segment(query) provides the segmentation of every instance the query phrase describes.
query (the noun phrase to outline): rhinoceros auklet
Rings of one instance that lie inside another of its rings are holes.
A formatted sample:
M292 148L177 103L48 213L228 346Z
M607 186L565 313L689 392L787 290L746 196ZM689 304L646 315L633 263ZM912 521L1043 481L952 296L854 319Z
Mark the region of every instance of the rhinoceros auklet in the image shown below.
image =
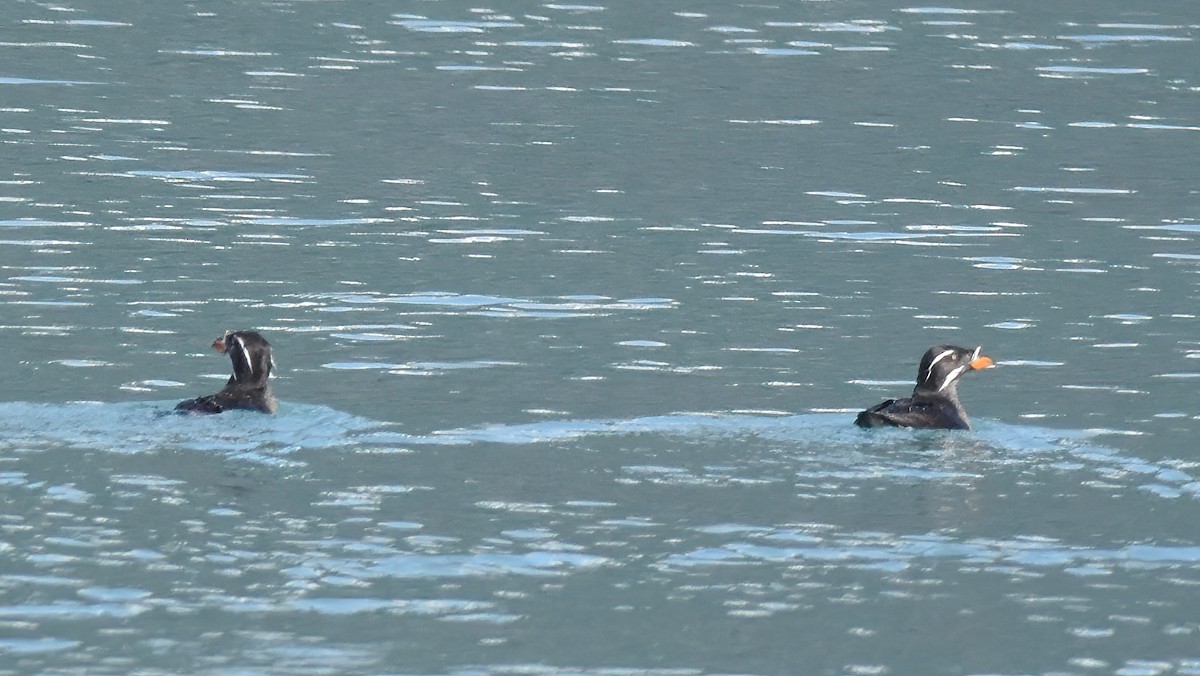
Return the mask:
M919 366L916 385L910 398L890 399L859 413L854 423L861 427L876 427L885 426L932 429L970 429L968 418L958 398L956 387L958 378L968 372L991 367L994 363L992 359L980 354L981 348L969 349L948 345L940 345L929 349L924 355Z
M233 366L233 374L219 393L180 402L175 408L175 412L186 413L212 414L234 409L247 409L272 414L276 412L276 400L267 381L274 367L270 344L256 331L227 331L222 335L211 344L217 351L229 355Z

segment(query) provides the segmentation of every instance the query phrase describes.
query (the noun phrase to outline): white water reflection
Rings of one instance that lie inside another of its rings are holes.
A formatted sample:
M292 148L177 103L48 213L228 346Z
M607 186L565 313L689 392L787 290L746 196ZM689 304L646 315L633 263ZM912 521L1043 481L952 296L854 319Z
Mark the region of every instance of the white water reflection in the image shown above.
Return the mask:
M288 456L311 449L349 451L379 447L374 453L431 446L473 447L481 445L586 444L593 438L652 437L667 441L678 437L693 443L752 441L755 447L765 443L785 445L760 456L757 451L729 459L726 468L707 468L632 466L624 468L630 483L649 481L668 485L776 481L789 474L802 480L824 480L836 483L863 480L942 480L975 477L988 466L1028 465L1032 472L1068 467L1165 498L1200 497L1200 483L1189 471L1186 461L1152 462L1124 455L1096 441L1120 430L1060 430L982 420L974 433L900 430L862 430L852 426L849 414L829 413L766 416L722 413L688 413L628 419L550 420L533 423L435 431L428 434L404 433L397 424L374 421L320 406L281 401L279 415L269 416L237 411L221 416L183 416L170 414L172 402L112 404L84 403L61 405L14 403L0 404L0 447L10 449L76 448L125 454L151 452L169 448L211 453L269 465L298 466L304 463ZM328 365L332 368L432 371L438 368L485 368L510 364L467 364L457 365ZM781 476L784 461L794 465Z
M496 8L440 0L409 7L313 2L154 6L82 3L15 3L0 49L0 137L9 171L0 178L0 335L12 357L0 361L8 402L0 405L0 546L4 660L20 671L544 673L831 673L1196 673L1196 626L1185 601L1196 580L1194 410L1197 348L1194 163L1196 27L1184 4L1091 3L1083 14L1070 8L880 7L849 3L539 4ZM995 343L1007 368L971 391L975 433L861 432L849 424L865 390L903 391L919 352L941 342ZM164 414L179 399L220 385L228 364L206 348L220 329L258 327L279 347L281 414L183 418Z
M1138 544L1115 549L1084 547L1038 538L1024 538L1006 541L976 539L964 540L941 534L898 536L881 533L829 533L822 527L787 530L739 526L740 541L669 556L660 564L666 568L720 565L754 565L759 563L810 562L829 562L856 567L864 565L882 572L898 573L912 566L943 559L971 567L1010 565L1037 568L1057 568L1071 574L1092 575L1111 573L1111 567L1124 567L1139 571L1172 568L1181 565L1200 566L1200 547ZM702 528L707 533L730 531L726 526Z

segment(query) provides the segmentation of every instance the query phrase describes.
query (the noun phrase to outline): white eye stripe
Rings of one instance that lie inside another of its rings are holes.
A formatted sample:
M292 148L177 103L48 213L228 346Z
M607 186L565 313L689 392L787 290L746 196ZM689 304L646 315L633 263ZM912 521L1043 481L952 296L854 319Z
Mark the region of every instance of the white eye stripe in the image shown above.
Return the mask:
M977 346L972 354L971 362L977 359L980 355L981 351L981 346Z
M236 342L238 349L236 352L237 356L244 362L250 374L253 375L254 371L252 362L241 337L239 336L233 336L233 340Z
M936 356L930 363L927 369L925 379L928 380L932 373L933 368L939 361L948 356L953 354L956 351L953 349L947 349Z
M959 377L965 371L971 367L968 363L957 367L950 372L949 373L944 381L937 391L942 391Z

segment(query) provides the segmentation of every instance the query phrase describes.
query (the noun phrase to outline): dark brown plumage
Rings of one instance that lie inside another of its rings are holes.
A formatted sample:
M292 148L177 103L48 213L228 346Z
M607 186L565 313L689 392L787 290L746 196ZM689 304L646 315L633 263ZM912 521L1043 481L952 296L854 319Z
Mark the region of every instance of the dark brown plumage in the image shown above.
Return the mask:
M272 414L276 412L276 400L267 381L274 367L270 344L256 331L227 331L211 344L216 350L229 355L233 366L233 374L220 392L180 402L175 408L175 412L186 413L212 414L234 409L246 409Z
M876 427L885 426L932 429L970 429L969 421L957 395L957 379L968 372L993 366L993 360L980 354L981 348L969 349L948 345L940 345L929 349L924 355L919 366L916 385L912 397L887 400L858 414L854 423L861 427Z

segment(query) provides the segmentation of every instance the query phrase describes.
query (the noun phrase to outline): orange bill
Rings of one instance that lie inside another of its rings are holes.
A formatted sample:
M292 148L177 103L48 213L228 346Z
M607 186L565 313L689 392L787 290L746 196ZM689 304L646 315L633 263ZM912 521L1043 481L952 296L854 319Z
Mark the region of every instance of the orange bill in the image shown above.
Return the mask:
M212 343L212 347L221 353L226 353L225 335L228 334L224 334L218 338Z
M992 358L985 356L980 356L973 360L970 365L973 370L978 370L987 368L993 366L994 362Z

